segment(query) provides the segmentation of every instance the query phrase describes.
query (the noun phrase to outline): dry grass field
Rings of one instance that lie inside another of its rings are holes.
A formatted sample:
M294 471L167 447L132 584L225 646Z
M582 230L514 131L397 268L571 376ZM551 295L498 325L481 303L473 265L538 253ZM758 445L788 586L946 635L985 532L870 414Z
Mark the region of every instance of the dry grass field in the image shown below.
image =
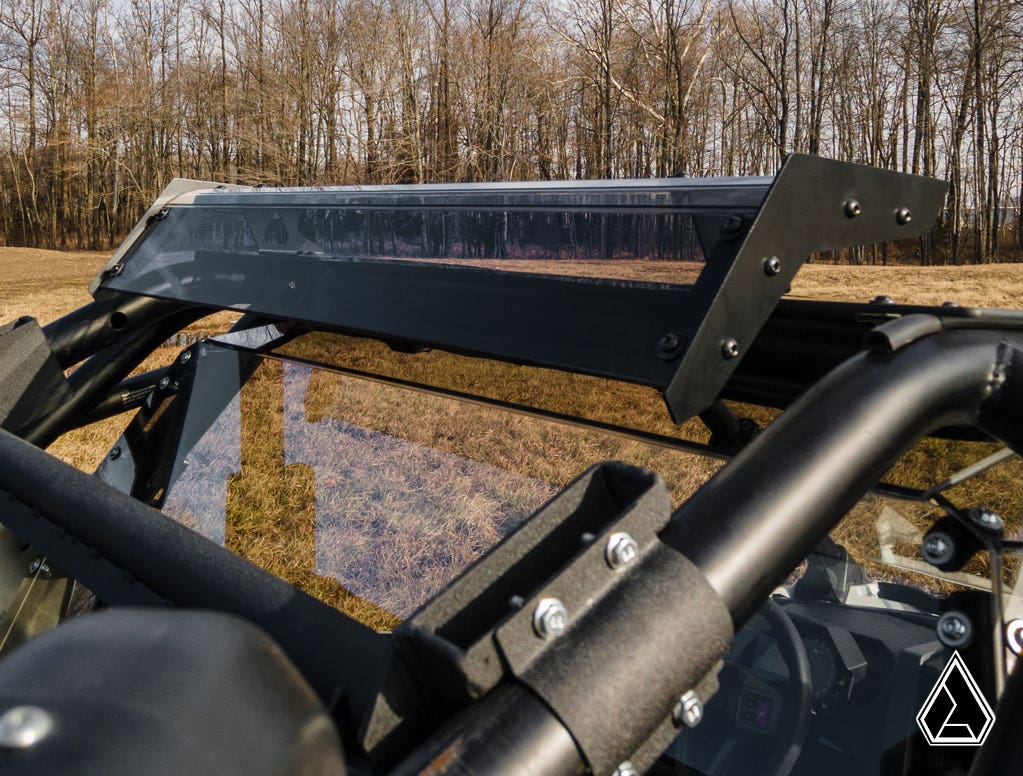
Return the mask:
M286 418L283 371L268 364L241 397L241 455L211 505L228 546L335 605L375 625L387 628L422 602L555 491L592 463L611 458L631 460L662 472L677 504L718 468L716 463L670 450L524 416L476 408L469 416L457 402L402 389L315 370L308 379L301 419ZM395 354L378 343L311 335L285 347L284 354L333 363L341 352L348 367L464 390L668 435L704 439L706 433L697 420L675 428L653 390L590 378L432 353L421 356ZM808 265L798 274L791 291L794 297L862 301L883 293L902 303L937 304L949 300L964 306L1023 308L1023 268L1016 264L967 267L863 267ZM45 323L89 301L85 286L106 260L107 254L0 248L0 323L27 314ZM920 486L930 485L989 451L990 447L929 441L915 448L888 477L895 482ZM1016 460L994 472L985 483L954 492L967 506L981 500L1017 525L1023 518L1017 486L1023 471ZM50 450L85 471L94 468L119 434L125 419L115 419L65 435ZM834 535L864 561L880 557L876 526L885 504L869 498L840 524ZM184 480L169 506L187 522L203 507L208 482ZM635 262L628 276L656 282L679 278L658 262ZM237 315L222 312L189 327L193 336L225 331ZM898 512L916 530L928 525L926 505L902 504ZM601 274L607 263L570 262L560 269L582 275ZM212 472L216 456L238 456L211 438L204 465ZM142 368L169 363L181 348L165 345ZM382 482L406 498L359 496ZM373 564L349 562L356 544L375 557ZM911 541L901 534L899 550L912 555ZM402 590L401 581L417 578L416 591ZM458 525L444 516L453 510L463 517ZM335 441L340 431L344 445L325 442L327 431ZM428 516L419 522L402 518L413 513ZM530 272L539 268L528 263L513 269ZM475 495L458 500L473 485Z

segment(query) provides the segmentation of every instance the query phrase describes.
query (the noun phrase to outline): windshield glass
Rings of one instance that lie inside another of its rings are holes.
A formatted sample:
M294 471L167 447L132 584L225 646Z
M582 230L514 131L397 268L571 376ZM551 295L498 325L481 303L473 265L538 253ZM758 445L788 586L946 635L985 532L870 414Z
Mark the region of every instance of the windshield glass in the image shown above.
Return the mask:
M586 469L605 460L629 460L657 471L668 481L676 505L710 477L722 462L669 445L520 412L290 361L265 358L213 344L199 346L195 380L180 446L161 506L167 514L344 611L376 627L390 627L404 619Z

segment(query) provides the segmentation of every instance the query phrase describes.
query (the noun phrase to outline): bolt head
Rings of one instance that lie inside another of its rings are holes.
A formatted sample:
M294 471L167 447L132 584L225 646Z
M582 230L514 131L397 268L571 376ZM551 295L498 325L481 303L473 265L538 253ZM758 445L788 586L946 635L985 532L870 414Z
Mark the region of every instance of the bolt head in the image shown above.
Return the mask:
M158 385L161 390L166 390L170 384L171 380L168 376L164 376L164 377L160 379Z
M891 296L883 295L877 295L872 301L871 299L871 304L894 304L893 300Z
M609 567L615 570L624 569L635 562L639 554L639 548L637 543L631 535L625 532L615 532L609 538L605 550L605 559Z
M972 639L973 631L973 626L965 614L955 611L945 612L939 619L936 628L937 635L942 644L951 648L963 647L969 644Z
M862 208L859 202L854 199L848 199L843 204L843 210L847 218L854 218L859 216L862 212Z
M921 546L921 554L928 563L935 566L940 566L951 560L955 551L955 545L950 536L942 531L936 531L926 535Z
M724 358L730 360L740 356L740 350L738 342L733 338L728 338L723 341L721 345L721 353Z
M611 776L638 776L638 772L630 761L623 761L617 768Z
M191 351L185 350L180 356L179 360L181 364L187 364L191 360L192 356Z
M1000 516L989 509L983 508L971 510L970 515L976 523L987 529L996 530L1001 530L1004 524Z
M695 692L691 690L682 695L676 704L672 713L673 722L677 725L683 725L688 728L694 728L702 721L703 715L703 706L701 700Z
M678 347L680 343L680 339L678 335L674 333L666 333L661 339L659 343L660 347L664 350L673 350Z
M738 215L730 215L721 223L720 232L722 236L735 236L741 231L744 221L742 217Z
M898 225L906 225L912 221L911 211L907 208L903 207L897 210L895 215L896 221Z
M54 725L53 717L48 712L41 708L29 705L11 707L0 716L0 748L15 749L21 749L30 748L46 737L52 732Z
M111 461L116 460L121 456L122 450L120 446L114 446L111 450L108 456Z
M781 272L782 266L781 260L776 256L769 256L764 259L763 266L765 274L770 277L776 276Z
M532 621L533 629L537 636L546 639L552 639L564 633L567 628L568 618L567 610L561 601L555 598L544 598L539 601L533 613Z
M1010 650L1017 656L1023 655L1023 619L1019 618L1015 618L1006 624L1006 643Z

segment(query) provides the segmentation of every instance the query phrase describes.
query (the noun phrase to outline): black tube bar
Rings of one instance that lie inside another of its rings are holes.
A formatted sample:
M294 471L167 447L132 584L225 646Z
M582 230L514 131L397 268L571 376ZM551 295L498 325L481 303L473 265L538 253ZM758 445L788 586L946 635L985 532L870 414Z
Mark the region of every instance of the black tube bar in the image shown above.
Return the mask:
M726 602L737 628L909 446L931 430L950 425L977 424L982 406L1010 391L1015 402L1023 398L1023 386L1008 380L996 387L994 376L1004 371L1004 336L994 332L963 331L927 337L892 354L863 353L843 363L806 393L750 445L677 510L661 538L695 563ZM984 429L1008 442L999 432L1013 436L1008 417L997 427L999 413L992 413Z
M134 334L156 321L187 308L181 304L142 296L111 294L101 300L92 302L44 326L43 330L52 351L62 368L68 368L93 355L118 339Z
M76 419L91 412L93 405L172 334L208 313L206 308L185 308L136 334L126 341L113 344L95 355L86 362L68 378L74 393L71 398L22 434L23 438L35 445L45 448L61 435L76 426Z
M157 388L161 379L170 374L172 367L167 366L122 380L105 398L100 400L88 413L75 419L75 427L88 425L139 408L150 394Z

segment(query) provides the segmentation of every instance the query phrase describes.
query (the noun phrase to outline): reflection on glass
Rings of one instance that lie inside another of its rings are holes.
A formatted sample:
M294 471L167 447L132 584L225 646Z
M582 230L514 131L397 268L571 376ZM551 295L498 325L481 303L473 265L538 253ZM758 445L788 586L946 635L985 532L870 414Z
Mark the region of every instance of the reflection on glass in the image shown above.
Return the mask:
M185 441L163 507L168 514L318 597L376 627L390 627L413 612L588 467L609 459L627 460L656 470L667 480L677 504L717 470L719 462L639 440L420 391L344 375L288 361L268 360L206 344L198 360L196 384L184 434ZM255 369L237 397L222 396L212 413L209 397L221 392L228 360L235 373Z

